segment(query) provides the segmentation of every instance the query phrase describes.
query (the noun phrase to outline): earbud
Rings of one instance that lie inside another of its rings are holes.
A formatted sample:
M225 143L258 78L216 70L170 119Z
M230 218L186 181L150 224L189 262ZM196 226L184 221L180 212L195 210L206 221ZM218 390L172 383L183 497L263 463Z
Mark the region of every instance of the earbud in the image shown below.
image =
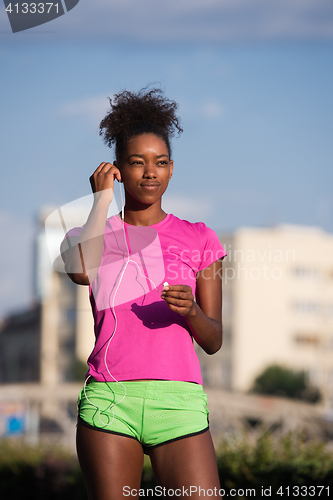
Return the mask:
M124 203L122 191L120 184L119 185L120 189L120 193L122 206L121 214L122 221L124 221Z

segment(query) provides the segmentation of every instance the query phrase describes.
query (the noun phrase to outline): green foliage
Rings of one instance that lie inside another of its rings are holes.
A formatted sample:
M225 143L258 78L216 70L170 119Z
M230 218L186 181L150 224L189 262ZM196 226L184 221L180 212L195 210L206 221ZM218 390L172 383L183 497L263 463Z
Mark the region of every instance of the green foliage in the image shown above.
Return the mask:
M304 371L297 372L285 367L277 365L272 365L268 367L256 378L253 386L250 392L279 396L283 396L296 399L300 399L312 403L320 402L321 396L319 389L308 385Z
M247 496L237 496L229 494L231 487L238 490L255 489L256 497L262 498L261 488L272 488L270 499L274 500L285 498L275 494L279 487L310 485L314 486L318 485L333 488L333 451L329 451L326 443L319 441L308 441L306 435L301 433L290 433L280 439L273 438L263 426L261 436L252 444L248 433L227 433L216 452L221 485L225 490L225 497L242 498ZM28 446L17 440L1 440L0 445L0 499L50 500L87 500L83 478L76 458L60 447ZM157 486L148 457L145 457L141 488L146 489ZM310 496L299 495L303 498L310 498Z
M72 456L62 448L54 446L50 447L39 446L35 447L29 446L18 440L0 440L0 498L32 500L58 500L61 495L62 500L86 500L84 481L76 457Z
M261 497L261 488L272 488L272 494L270 498L277 499L282 497L275 494L280 487L310 485L333 486L333 451L329 451L325 442L316 440L308 441L305 433L290 433L279 439L274 438L262 426L262 433L255 443L251 445L247 434L231 434L225 437L217 452L217 458L221 484L226 490L233 488L239 489L254 488L257 496Z

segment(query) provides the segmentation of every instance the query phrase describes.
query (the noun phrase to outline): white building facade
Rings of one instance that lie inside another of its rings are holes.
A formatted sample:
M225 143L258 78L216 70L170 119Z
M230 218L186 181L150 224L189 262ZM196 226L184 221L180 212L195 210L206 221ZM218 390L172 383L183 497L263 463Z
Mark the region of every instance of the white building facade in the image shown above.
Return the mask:
M221 236L220 240L228 254L223 263L223 311L224 343L221 351L212 357L198 351L206 384L230 390L244 392L250 389L255 379L268 365L279 364L297 370L305 370L311 384L320 388L327 405L333 406L333 235L315 227L280 225L272 228L240 228L231 235Z

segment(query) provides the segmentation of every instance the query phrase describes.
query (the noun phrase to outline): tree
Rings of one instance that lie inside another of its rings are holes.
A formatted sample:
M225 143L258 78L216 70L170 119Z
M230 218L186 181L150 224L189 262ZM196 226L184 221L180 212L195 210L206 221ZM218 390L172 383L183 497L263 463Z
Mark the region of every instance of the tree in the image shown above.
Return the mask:
M275 364L267 367L255 380L251 392L262 394L267 394L277 396L282 396L314 403L320 401L322 397L319 389L315 387L311 386L307 383L306 375L304 371L296 372L288 368Z

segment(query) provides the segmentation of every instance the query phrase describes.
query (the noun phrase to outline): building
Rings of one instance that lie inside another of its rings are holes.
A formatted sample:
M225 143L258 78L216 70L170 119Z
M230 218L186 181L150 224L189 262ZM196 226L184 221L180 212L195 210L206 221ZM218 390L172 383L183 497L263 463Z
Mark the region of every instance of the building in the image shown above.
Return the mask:
M279 225L271 228L241 228L229 235L221 236L220 240L228 253L223 266L223 311L224 341L222 349L212 357L198 349L198 354L201 361L204 380L208 386L244 393L250 389L255 379L269 364L280 364L293 369L305 371L311 384L319 387L328 406L333 406L333 235L317 227Z
M63 263L59 253L60 245L66 231L59 224L59 220L49 213L52 209L46 207L40 214L39 222L40 228L36 243L36 296L41 305L41 382L52 385L59 383L75 380L75 369L77 362L85 363L94 345L94 336L93 319L89 299L89 287L76 285L69 278L65 272ZM83 224L80 210L71 209L66 215L66 221L68 228Z
M35 382L39 381L40 377L40 350L41 328L40 322L41 314L41 309L39 303L30 309L11 314L6 317L0 327L0 383L12 383L24 381Z

